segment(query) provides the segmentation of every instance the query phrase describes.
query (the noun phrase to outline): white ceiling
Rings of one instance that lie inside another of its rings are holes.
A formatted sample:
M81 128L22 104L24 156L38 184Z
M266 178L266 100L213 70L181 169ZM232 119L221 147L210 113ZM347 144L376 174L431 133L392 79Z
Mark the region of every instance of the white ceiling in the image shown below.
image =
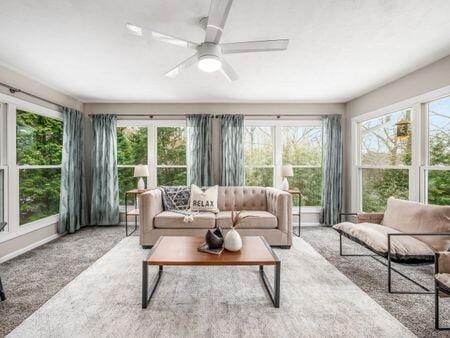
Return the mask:
M240 75L240 79L233 83L227 82L219 73L209 74L199 71L195 66L173 79L163 77L164 73L184 59L192 55L192 51L158 42L150 42L128 35L124 27L126 21L144 25L165 33L197 42L203 41L204 32L196 22L208 13L209 0L16 0L12 1L0 0L0 62L60 91L86 102L114 101L171 102L345 102L450 54L450 0L234 0L221 42L230 42L260 39L290 38L290 45L285 52L226 55L228 60Z

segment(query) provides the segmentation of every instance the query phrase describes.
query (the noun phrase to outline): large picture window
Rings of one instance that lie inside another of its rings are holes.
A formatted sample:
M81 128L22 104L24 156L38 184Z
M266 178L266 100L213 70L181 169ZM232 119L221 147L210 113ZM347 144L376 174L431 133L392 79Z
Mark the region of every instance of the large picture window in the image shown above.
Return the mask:
M428 139L427 154L428 162L426 168L426 198L429 204L450 205L450 97L446 97L441 99L427 103L428 131Z
M245 185L250 186L274 186L274 154L273 149L274 131L274 127L247 126L245 127L244 144L245 172Z
M438 205L450 205L450 96L442 97L442 93L448 93L448 90L438 90L394 105L394 107L409 107L386 114L383 109L354 118L353 125L353 143L357 145L354 162L352 198L354 209L369 212L381 212L385 209L387 199L391 196L403 199Z
M360 123L360 170L362 205L362 210L366 212L379 212L385 210L387 199L391 196L404 199L409 199L409 170L411 165L412 157L411 145L413 136L411 132L412 124L411 114L413 110L409 108Z
M117 156L118 170L119 192L119 199L120 205L125 205L125 192L137 188L137 180L134 176L134 167L139 164L147 164L148 160L148 153L147 149L148 143L148 133L146 127L117 127Z
M319 207L321 203L322 165L322 125L320 120L314 121L263 121L255 120L246 122L244 132L245 185L252 186L261 186L276 187L281 185L281 169L283 165L292 165L294 176L288 178L290 188L302 192L302 206Z
M157 181L158 185L187 185L186 146L185 127L157 127Z
M16 117L16 157L17 167L19 171L19 193L20 225L28 223L50 216L55 215L59 213L59 201L60 189L63 124L61 120L56 119L30 112L21 110L17 110Z
M321 206L322 158L322 128L319 124L318 126L306 126L282 127L281 130L283 151L282 149L282 163L293 165L294 176L289 179L290 188L298 190L302 192L302 205L307 206Z

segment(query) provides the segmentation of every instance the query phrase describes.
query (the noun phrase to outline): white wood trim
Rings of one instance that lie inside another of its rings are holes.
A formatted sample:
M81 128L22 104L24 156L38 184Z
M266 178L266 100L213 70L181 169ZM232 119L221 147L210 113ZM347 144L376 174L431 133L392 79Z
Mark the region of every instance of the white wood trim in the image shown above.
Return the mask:
M51 109L32 103L26 101L12 96L0 93L0 101L17 106L18 109L23 110L34 113L37 113L41 115L61 120L63 119L62 113L56 110Z
M255 127L259 126L266 127L274 126L283 127L305 127L322 126L322 120L320 117L317 119L312 119L309 117L303 120L302 119L288 120L266 120L268 119L263 120L259 119L255 120L244 119L244 126Z
M151 119L147 120L135 120L119 119L121 120L117 120L117 127L148 127L152 126L165 127L186 127L186 122L183 118L183 120L155 120Z
M23 248L17 250L2 257L0 257L0 264L27 252L54 240L64 235L65 234L54 234L40 241L31 244Z
M61 169L62 165L60 164L58 165L17 165L17 169L21 170L22 169L59 169L57 168Z
M6 233L0 233L0 243L5 242L24 235L37 230L53 225L57 224L58 220L58 215L53 215L35 221L24 224L18 226L16 230L12 232L10 231Z

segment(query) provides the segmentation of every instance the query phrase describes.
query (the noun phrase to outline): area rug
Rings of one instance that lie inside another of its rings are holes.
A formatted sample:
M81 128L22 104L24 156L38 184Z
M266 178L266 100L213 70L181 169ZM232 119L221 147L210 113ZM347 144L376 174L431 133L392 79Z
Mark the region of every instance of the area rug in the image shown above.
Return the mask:
M167 267L154 296L146 310L141 308L141 277L142 259L147 253L138 246L138 237L129 237L124 239L66 286L20 325L10 333L9 337L173 337L177 336L192 337L319 337L341 336L350 337L414 337L412 333L320 255L309 244L295 237L292 250L276 250L282 261L281 292L281 307L277 309L273 307L260 279L257 267Z

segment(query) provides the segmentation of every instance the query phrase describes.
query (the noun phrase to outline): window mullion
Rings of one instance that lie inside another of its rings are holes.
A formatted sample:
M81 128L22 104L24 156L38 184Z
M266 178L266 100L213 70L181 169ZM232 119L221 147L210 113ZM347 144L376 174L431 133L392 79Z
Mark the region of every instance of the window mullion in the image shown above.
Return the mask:
M10 232L16 232L19 228L19 170L16 161L16 106L12 104L7 104L7 162L9 170L8 171L8 217L9 225L8 227Z

